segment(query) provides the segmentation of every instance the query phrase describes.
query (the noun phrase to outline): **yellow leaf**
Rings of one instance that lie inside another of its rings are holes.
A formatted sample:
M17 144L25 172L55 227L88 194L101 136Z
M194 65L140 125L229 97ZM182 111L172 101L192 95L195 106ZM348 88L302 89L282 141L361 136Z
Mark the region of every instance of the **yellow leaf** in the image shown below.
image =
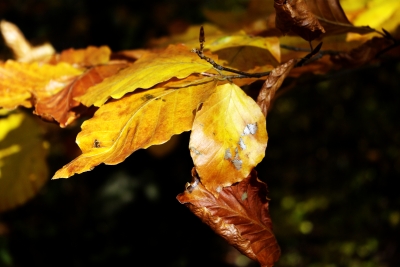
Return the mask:
M53 65L41 63L24 63L10 60L0 65L0 106L9 109L13 109L20 105L27 107L31 107L31 103L30 98L33 92L37 96L50 96L56 93L63 88L69 83L71 78L81 74L83 70L77 69L66 63L60 63L56 65Z
M225 36L206 42L205 48L218 55L218 58L226 61L228 66L245 71L252 69L258 66L270 65L275 66L280 62L280 52L279 39L276 37L253 37L241 32L233 35Z
M43 141L40 136L42 133L36 121L32 118L27 116L23 113L12 113L4 118L0 119L0 212L7 210L24 203L35 195L44 184L48 178L48 171L46 163L46 156L48 148L48 144ZM25 134L29 131L29 135Z
M118 100L111 101L100 107L93 117L82 124L82 130L77 137L77 143L84 153L55 173L54 178L67 178L76 173L81 173L92 169L102 163L113 165L121 162L136 150L158 144L164 143L170 139L172 135L178 134L190 130L198 105L206 99L215 90L216 83L210 79L208 83L193 85L179 89L156 88L127 95Z
M145 54L129 67L121 71L117 74L109 78L105 79L102 83L90 88L85 95L77 99L82 103L87 106L93 105L98 106L102 105L111 97L115 99L119 99L127 93L132 92L139 88L147 89L157 84L168 80L174 77L181 79L186 77L193 73L200 73L212 69L212 66L204 60L202 60L194 53L190 52L190 49L184 45L171 45L160 53L150 52Z
M217 91L206 100L201 109L196 115L192 129L189 146L194 163L204 186L213 193L221 191L223 187L231 185L242 180L247 177L252 169L261 161L264 156L268 138L266 130L266 123L265 118L260 109L253 99L246 95L239 87L234 84L225 84L217 87Z

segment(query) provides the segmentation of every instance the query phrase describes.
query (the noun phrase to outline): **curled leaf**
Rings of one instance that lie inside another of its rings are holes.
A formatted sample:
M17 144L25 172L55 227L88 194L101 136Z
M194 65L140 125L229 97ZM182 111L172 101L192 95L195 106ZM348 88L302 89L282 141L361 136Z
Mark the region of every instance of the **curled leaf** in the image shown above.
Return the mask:
M257 103L260 107L265 117L266 116L272 100L274 96L276 91L279 89L287 75L288 75L290 71L296 64L297 60L292 59L287 62L278 66L277 68L273 69L267 78L262 87L260 91L257 99Z
M267 192L266 184L257 179L257 173L253 170L248 177L236 184L222 189L218 197L206 189L197 175L195 169L192 170L193 181L184 192L178 195L177 198L180 203L184 204L197 216L230 244L238 249L243 254L256 261L262 266L272 266L280 258L280 249L272 230L272 222L269 214Z
M290 1L284 0L274 0L274 5L276 12L276 27L281 30L283 34L287 34L288 32L292 31L300 36L307 41L311 41L322 35L325 31L321 24L320 24L318 20L311 12L307 4L307 0L294 0Z

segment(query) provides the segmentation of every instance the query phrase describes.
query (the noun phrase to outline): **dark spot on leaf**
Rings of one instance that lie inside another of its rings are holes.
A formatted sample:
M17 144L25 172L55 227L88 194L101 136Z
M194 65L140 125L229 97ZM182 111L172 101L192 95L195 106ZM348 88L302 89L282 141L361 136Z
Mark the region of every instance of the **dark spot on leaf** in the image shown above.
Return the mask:
M162 98L158 97L156 98L154 99L156 100L160 100Z
M155 98L153 95L149 94L146 94L142 97L140 98L144 101L147 101L152 99Z
M99 141L96 139L95 138L93 145L94 148L100 148L101 146L100 141Z

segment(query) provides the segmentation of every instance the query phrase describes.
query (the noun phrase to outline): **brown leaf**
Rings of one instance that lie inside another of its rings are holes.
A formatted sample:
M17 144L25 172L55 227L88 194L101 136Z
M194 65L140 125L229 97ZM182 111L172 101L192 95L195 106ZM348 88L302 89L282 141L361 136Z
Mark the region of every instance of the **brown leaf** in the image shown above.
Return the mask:
M316 17L311 13L306 1L307 0L294 0L290 1L284 0L274 0L274 5L276 12L276 27L281 30L284 35L292 31L300 36L307 41L311 41L317 38L322 34L326 32L321 25Z
M54 120L60 123L60 127L65 127L81 115L80 114L87 109L82 107L79 111L73 109L81 104L73 98L83 95L89 87L101 82L105 78L113 75L123 68L127 67L127 64L119 63L121 64L113 64L96 66L86 71L85 73L78 77L62 90L54 95L43 98L37 100L34 113L42 117L47 120L52 121Z
M267 188L266 184L257 179L257 173L253 170L249 176L241 182L231 186L223 188L217 198L203 186L194 168L192 169L193 182L187 186L186 190L177 196L178 201L186 206L198 217L243 254L256 261L262 266L272 266L280 258L280 249L272 230L272 223L269 213L267 193Z
M292 59L287 62L278 66L277 68L273 69L267 78L262 87L260 91L257 99L257 103L260 107L264 115L266 116L272 100L274 96L276 91L279 89L283 82L286 77L298 61L294 59Z
M336 64L341 65L345 67L354 67L364 65L371 62L375 58L378 53L387 47L392 44L392 41L382 37L375 37L361 45L361 46L354 49L347 53L341 53L337 55L331 56L331 60Z
M292 32L300 36L306 40L311 41L319 37L324 33L324 36L331 35L335 35L349 32L353 32L363 34L373 32L374 30L367 26L355 26L350 23L345 14L338 0L294 0L290 1L282 0L275 0L276 16L276 27L280 29L284 34Z
M363 34L373 32L374 30L367 26L355 26L349 21L340 4L339 0L305 0L310 10L319 21L321 25L322 25L326 32L324 35L335 35L349 32L353 32Z

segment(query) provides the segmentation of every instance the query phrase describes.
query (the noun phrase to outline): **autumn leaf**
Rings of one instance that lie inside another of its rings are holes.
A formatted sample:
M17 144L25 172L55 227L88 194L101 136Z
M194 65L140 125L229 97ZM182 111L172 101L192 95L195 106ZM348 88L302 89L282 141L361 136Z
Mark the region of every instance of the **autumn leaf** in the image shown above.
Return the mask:
M276 12L276 27L281 30L283 34L287 34L291 31L297 34L307 41L311 41L317 38L322 34L325 33L325 30L318 20L311 12L307 4L306 0L295 0L291 1L281 0L275 0L274 5Z
M3 19L0 23L0 30L7 46L12 50L16 60L22 62L47 61L55 52L54 48L48 43L43 44L39 46L33 46L28 42L23 34L18 27L14 24Z
M285 34L291 31L308 41L311 41L323 35L335 35L343 33L352 32L363 34L375 31L369 27L353 26L347 18L338 0L295 0L291 1L275 0L274 4L276 11L276 27L280 29Z
M224 65L244 71L252 69L258 66L263 66L270 65L271 69L280 62L280 54L279 39L276 37L256 37L250 36L242 32L236 34L224 36L216 39L211 39L206 37L207 42L206 43L205 48L216 54L221 61L225 61Z
M269 212L266 184L257 179L257 173L253 170L249 176L239 183L222 189L217 198L203 186L202 181L197 175L194 169L192 170L193 182L187 186L185 191L177 196L179 202L186 205L191 211L216 232L242 253L252 259L258 262L261 266L272 266L280 258L280 249L272 230L272 224Z
M215 83L210 77L206 83L190 85L179 89L171 89L160 87L129 94L118 100L111 101L100 107L93 117L82 124L82 130L77 137L77 142L82 151L80 156L55 173L54 178L67 178L76 173L81 173L92 169L102 163L112 165L120 163L136 150L158 144L164 143L170 139L172 135L181 133L191 129L195 113L199 104L207 99L215 89Z
M52 65L44 63L25 63L9 60L4 63L0 64L0 107L9 109L13 109L20 105L27 107L31 107L31 101L30 99L33 93L38 97L50 96L57 93L67 85L77 76L81 74L84 70L75 68L68 64L63 62L56 65Z
M111 49L107 46L96 47L94 46L89 46L84 49L70 49L64 50L58 55L54 58L58 62L66 62L70 64L76 64L80 66L85 66L90 67L102 64L105 64L109 62L111 54Z
M248 176L252 168L260 162L264 156L268 138L266 130L266 121L258 105L237 86L234 84L229 83L218 86L215 92L204 103L201 108L197 113L193 125L189 146L192 157L197 171L202 180L203 185L210 191L216 194L221 191L223 187L228 186L243 179Z
M298 61L293 59L280 65L276 68L272 70L263 85L260 91L257 99L257 103L260 107L265 117L266 116L272 100L274 96L276 91L280 88L284 80L296 63Z
M112 64L96 66L87 70L86 72L74 80L62 90L54 95L42 98L36 100L34 113L49 121L58 121L61 127L65 127L77 118L84 111L82 110L78 111L73 109L80 105L80 102L73 99L75 98L84 95L88 88L103 81L104 78L111 76L128 65L124 63L120 63L118 64Z
M336 64L340 65L344 67L354 67L363 65L369 63L374 60L378 53L382 51L393 43L392 41L386 38L378 37L374 37L370 40L369 40L360 46L352 50L347 53L343 52L336 55L331 56L331 60Z
M168 80L174 77L181 79L186 77L193 73L200 73L212 69L212 66L205 61L200 59L195 53L190 52L190 49L184 45L171 45L161 52L150 52L142 56L129 67L121 71L117 74L105 80L101 83L90 88L84 95L76 99L87 106L95 105L96 106L101 106L111 97L117 100L127 93L132 92L138 88L147 89L157 84Z
M0 212L13 208L24 203L30 199L35 195L48 179L48 171L46 161L46 157L49 145L41 139L41 135L43 134L35 119L24 114L26 113L16 112L5 114L4 110L0 112L2 116L0 119Z

